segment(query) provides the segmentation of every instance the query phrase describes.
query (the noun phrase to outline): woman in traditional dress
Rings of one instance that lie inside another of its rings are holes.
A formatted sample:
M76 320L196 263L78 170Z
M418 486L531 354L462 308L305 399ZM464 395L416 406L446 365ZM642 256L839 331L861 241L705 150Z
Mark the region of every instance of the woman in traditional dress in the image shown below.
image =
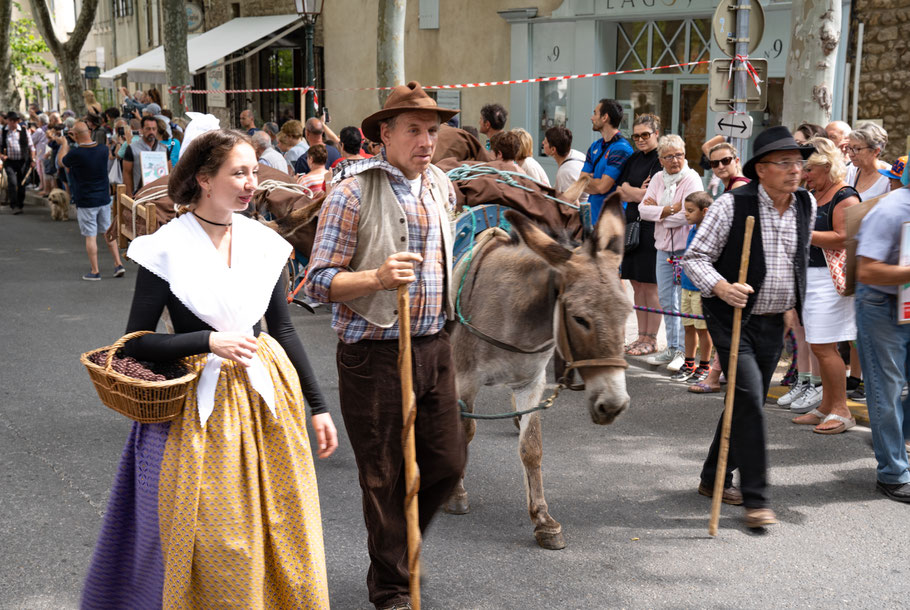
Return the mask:
M82 608L329 608L323 542L317 487L306 427L304 396L310 405L320 458L329 456L337 445L336 432L304 350L288 315L282 271L293 248L273 231L239 214L247 208L257 183L257 158L248 138L239 132L216 130L197 135L185 150L169 181L169 196L176 202L187 202L189 211L149 235L135 239L127 255L140 265L127 331L154 330L165 306L169 312L176 334L148 334L128 342L123 352L145 362L183 359L201 375L189 390L181 416L162 424L133 424L121 461L83 594ZM264 315L269 334L261 333L260 320Z
M660 309L656 276L656 251L654 237L654 221L642 220L638 207L644 197L652 177L662 169L658 157L657 145L660 134L660 118L652 114L644 114L636 117L633 123L632 139L638 150L627 160L617 181L617 191L625 204L625 219L627 224L640 221L639 246L624 253L621 269L621 278L630 281L633 289L635 306ZM626 354L638 356L648 355L657 351L657 334L661 319L660 315L637 309L638 338L625 348Z

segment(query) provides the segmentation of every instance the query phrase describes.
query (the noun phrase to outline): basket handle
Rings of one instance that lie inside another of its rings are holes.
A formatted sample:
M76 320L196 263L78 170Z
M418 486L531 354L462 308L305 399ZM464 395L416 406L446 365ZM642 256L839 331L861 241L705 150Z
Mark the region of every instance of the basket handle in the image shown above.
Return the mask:
M108 353L106 359L106 363L105 370L109 372L112 366L113 358L117 351L123 347L125 343L134 338L144 335L153 333L153 331L141 330L124 335L119 339L108 349Z

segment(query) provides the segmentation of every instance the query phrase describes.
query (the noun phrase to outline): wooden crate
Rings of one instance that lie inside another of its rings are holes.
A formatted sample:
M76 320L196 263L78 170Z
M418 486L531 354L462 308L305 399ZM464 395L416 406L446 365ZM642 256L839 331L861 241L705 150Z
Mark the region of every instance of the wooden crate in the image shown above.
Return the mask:
M115 191L113 216L117 229L118 248L126 248L130 241L142 234L152 234L158 227L157 211L155 203L136 204L132 198L126 194L124 184L118 184ZM144 220L145 231L139 231L137 224L140 219ZM130 220L124 220L125 212L129 212Z

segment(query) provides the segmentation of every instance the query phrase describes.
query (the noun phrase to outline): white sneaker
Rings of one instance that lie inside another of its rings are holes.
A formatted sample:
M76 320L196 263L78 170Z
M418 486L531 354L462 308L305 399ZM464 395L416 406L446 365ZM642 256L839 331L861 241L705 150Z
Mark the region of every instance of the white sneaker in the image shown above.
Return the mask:
M791 411L799 414L806 413L816 408L821 404L823 396L823 389L821 385L818 386L810 385L803 395L791 403L790 408Z
M684 352L680 351L675 351L673 358L667 366L667 370L673 373L677 373L681 369L685 362Z
M794 401L802 396L810 386L811 382L807 379L799 379L791 387L789 391L777 399L778 406L785 408L789 408Z
M663 351L646 358L646 362L650 365L654 366L665 365L672 362L677 352L671 348L668 348Z

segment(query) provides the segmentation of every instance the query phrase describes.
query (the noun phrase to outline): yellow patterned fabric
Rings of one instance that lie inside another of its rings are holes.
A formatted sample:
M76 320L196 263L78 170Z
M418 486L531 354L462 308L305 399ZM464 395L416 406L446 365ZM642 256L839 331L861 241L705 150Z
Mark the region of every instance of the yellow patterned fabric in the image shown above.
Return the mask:
M190 390L182 416L171 424L159 482L159 524L164 563L163 608L175 608L296 608L329 608L320 509L314 468L306 428L306 413L297 373L283 350L273 338L263 333L258 337L258 354L271 375L276 391L277 421L251 385L241 365L225 360L216 389L215 408L204 429L199 426L195 387ZM200 356L192 361L201 370L205 360Z

